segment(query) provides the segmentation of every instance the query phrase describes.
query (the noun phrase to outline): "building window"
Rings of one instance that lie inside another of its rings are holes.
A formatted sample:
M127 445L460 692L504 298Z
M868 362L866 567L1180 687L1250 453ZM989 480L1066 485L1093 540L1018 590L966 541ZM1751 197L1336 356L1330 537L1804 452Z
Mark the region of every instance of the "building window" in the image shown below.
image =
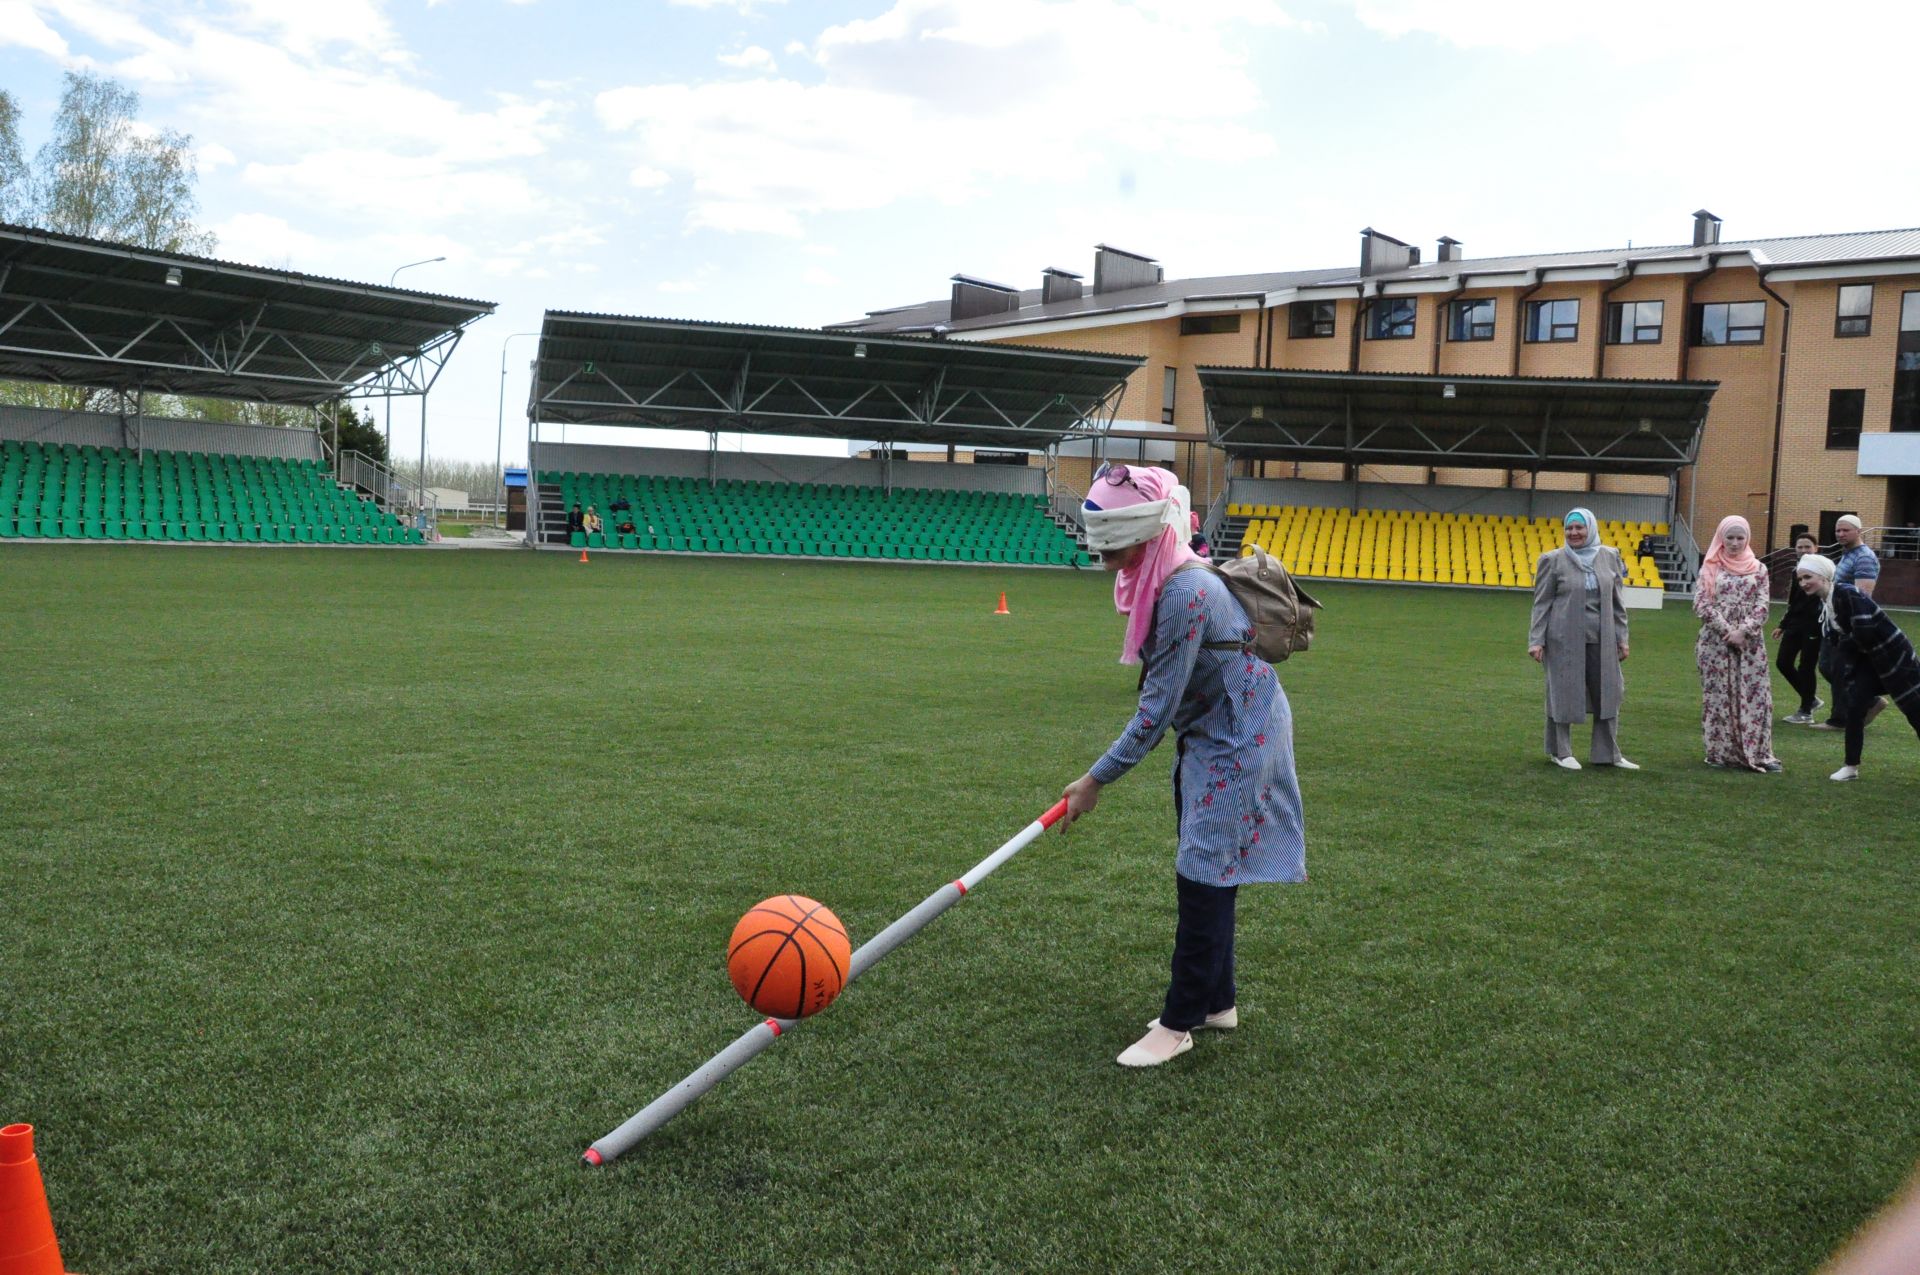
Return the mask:
M1175 402L1178 376L1177 369L1173 367L1164 367L1163 372L1163 388L1161 418L1162 424L1173 424L1175 416Z
M1836 337L1862 337L1870 335L1873 292L1872 284L1843 286L1838 289L1838 298L1835 333Z
M1608 304L1606 339L1609 344L1658 344L1662 340L1664 311L1664 302L1656 300Z
M1448 340L1457 342L1488 341L1494 339L1496 302L1493 298L1452 302L1450 307Z
M1331 301L1305 301L1289 303L1289 335L1290 339L1329 338L1335 335L1336 303Z
M1759 344L1764 341L1765 301L1695 304L1692 309L1692 343L1697 346L1716 346L1738 344Z
M1184 316L1180 321L1180 336L1190 336L1238 333L1241 326L1241 316L1236 314Z
M1412 297L1400 298L1382 298L1375 299L1369 313L1367 335L1370 340L1414 338L1417 312L1417 299Z
M1920 291L1908 291L1902 297L1893 392L1893 406L1889 428L1899 432L1920 432Z
M1831 389L1829 395L1826 448L1838 450L1858 450L1864 415L1865 389Z
M1530 302L1527 309L1526 341L1535 343L1556 342L1572 342L1578 340L1579 302L1576 298L1558 300Z

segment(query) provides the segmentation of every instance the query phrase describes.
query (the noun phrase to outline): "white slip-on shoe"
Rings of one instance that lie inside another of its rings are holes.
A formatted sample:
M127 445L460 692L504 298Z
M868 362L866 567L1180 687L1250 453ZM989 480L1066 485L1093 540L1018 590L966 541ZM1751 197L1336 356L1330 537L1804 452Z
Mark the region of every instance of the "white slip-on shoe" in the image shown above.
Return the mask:
M1560 768L1567 770L1578 771L1581 767L1577 760L1570 755L1562 757L1549 757L1550 762Z
M1202 1023L1195 1027L1192 1031L1207 1030L1232 1030L1237 1028L1237 1006L1215 1013L1208 1014ZM1156 1017L1147 1024L1149 1029L1161 1027L1161 1019Z
M1156 1026L1138 1041L1117 1056L1116 1061L1121 1066L1135 1068L1158 1066L1190 1050L1193 1046L1192 1033L1176 1032Z
M1594 763L1598 765L1609 765L1619 770L1638 771L1641 767L1622 756L1609 763Z
M1831 780L1841 782L1856 780L1859 776L1859 767L1851 765L1845 765L1830 776Z

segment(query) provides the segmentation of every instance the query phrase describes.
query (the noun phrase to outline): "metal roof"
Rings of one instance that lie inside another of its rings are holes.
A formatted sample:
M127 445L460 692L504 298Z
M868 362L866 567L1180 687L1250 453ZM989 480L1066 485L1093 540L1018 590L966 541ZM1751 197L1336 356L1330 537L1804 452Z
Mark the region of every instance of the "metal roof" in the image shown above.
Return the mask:
M949 297L873 311L861 319L830 325L831 330L873 332L927 330L939 324L956 333L1014 328L1024 324L1164 308L1175 304L1320 286L1351 287L1359 284L1459 278L1463 274L1488 274L1532 270L1624 265L1629 262L1689 259L1703 263L1706 256L1750 253L1761 266L1798 266L1920 259L1920 229L1896 229L1728 241L1701 246L1675 245L1601 249L1426 262L1362 277L1352 266L1181 279L1099 293L1042 305L1040 288L1022 290L1020 309L951 323Z
M634 426L944 445L957 444L1043 449L1068 437L1097 433L1108 426L1127 377L1143 363L1138 357L1010 346L685 320L548 311L543 319L530 410L539 422Z
M1206 367L1198 368L1213 441L1231 456L1301 461L1623 473L1670 474L1696 460L1701 429L1718 382L1326 372Z
M1670 245L1544 253L1447 261L1425 261L1394 271L1380 272L1366 277L1368 281L1383 282L1420 278L1456 278L1462 274L1488 274L1540 269L1569 269L1587 266L1618 266L1633 262L1691 260L1703 263L1708 255L1750 254L1759 266L1827 264L1920 259L1920 228L1729 241L1700 245ZM1333 286L1358 284L1362 277L1350 269L1325 282Z
M927 330L939 324L956 333L1103 314L1133 309L1154 309L1192 300L1261 296L1288 288L1309 286L1352 273L1348 267L1316 270L1232 275L1176 280L1098 293L1088 292L1081 296L1042 305L1040 288L1021 290L1021 307L1014 311L950 323L950 297L870 313L863 319L829 325L827 330L882 332Z
M495 304L142 248L0 223L0 378L295 404L315 404L349 393L424 393L467 325L493 312Z

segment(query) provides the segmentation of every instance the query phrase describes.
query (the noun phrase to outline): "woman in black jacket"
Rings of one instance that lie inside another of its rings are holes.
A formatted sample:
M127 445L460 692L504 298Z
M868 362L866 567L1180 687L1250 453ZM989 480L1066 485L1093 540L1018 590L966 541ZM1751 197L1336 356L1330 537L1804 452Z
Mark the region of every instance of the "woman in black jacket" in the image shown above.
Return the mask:
M1788 583L1786 616L1771 635L1780 642L1775 666L1799 697L1799 708L1784 719L1788 724L1809 725L1815 721L1815 712L1825 703L1816 696L1818 680L1817 668L1821 645L1819 601L1806 593L1790 578ZM1794 540L1795 559L1819 552L1812 535L1802 534Z

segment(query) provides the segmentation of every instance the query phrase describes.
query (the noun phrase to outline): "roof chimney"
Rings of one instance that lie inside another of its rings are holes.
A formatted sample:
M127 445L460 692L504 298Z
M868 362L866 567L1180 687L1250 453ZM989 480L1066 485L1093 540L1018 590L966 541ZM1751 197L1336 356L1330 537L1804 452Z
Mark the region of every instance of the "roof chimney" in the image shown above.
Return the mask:
M1443 236L1437 241L1438 249L1436 261L1443 263L1457 261L1461 259L1463 245L1457 240L1447 236Z
M1404 242L1368 227L1362 230L1361 276L1369 276L1404 268L1418 261L1418 253Z
M1020 295L1018 290L1001 284L960 274L951 277L952 286L949 322L959 322L969 319L1014 311L1020 309Z
M1693 247L1699 247L1717 244L1720 240L1721 220L1710 212L1702 209L1694 211Z
M1099 243L1096 248L1093 292L1097 294L1155 284L1163 280L1164 272L1158 268L1155 259Z
M1043 271L1041 294L1041 304L1049 304L1054 302L1080 298L1083 294L1083 276L1062 269L1049 267Z

